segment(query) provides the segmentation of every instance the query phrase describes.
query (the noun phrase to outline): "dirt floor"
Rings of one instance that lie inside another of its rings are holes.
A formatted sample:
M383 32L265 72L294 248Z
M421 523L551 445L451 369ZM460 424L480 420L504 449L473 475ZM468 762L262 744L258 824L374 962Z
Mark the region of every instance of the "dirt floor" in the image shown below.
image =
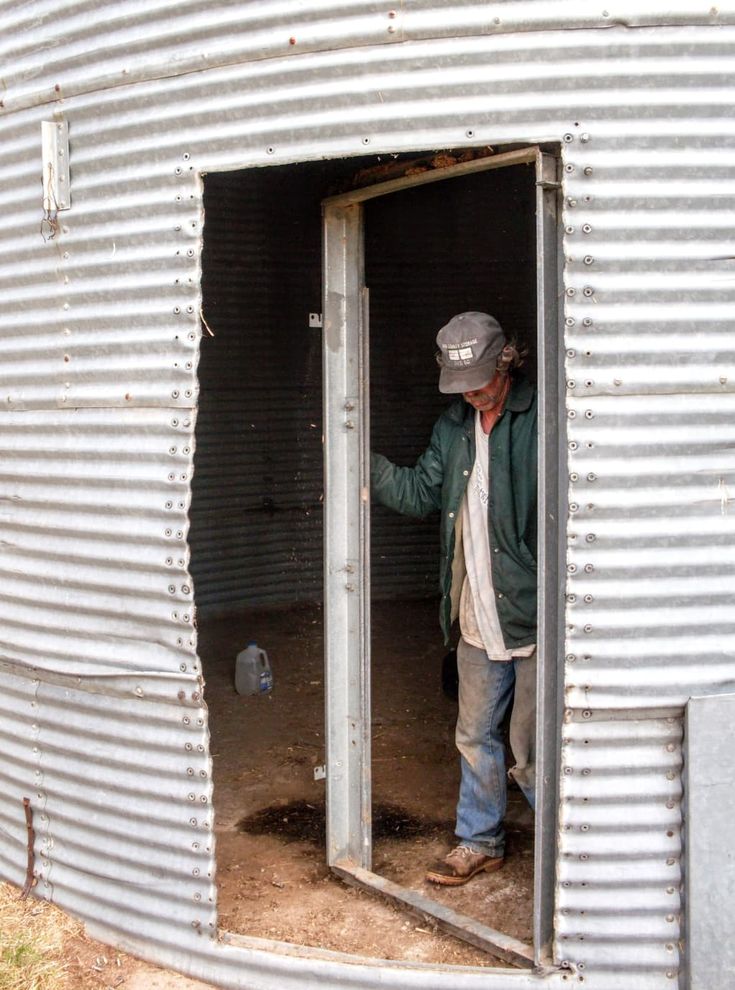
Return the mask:
M505 964L369 892L354 890L332 875L324 863L324 782L314 780L314 768L324 763L324 689L321 609L311 605L249 612L200 622L200 648L206 681L205 697L209 706L214 770L220 929L381 958L461 965L492 966ZM509 791L507 858L502 871L477 877L466 888L441 889L424 881L425 866L451 848L459 766L453 739L456 704L441 692L441 662L445 652L438 629L436 602L379 603L373 607L372 682L373 706L373 871L528 943L532 938L533 890L533 820L519 791ZM273 693L251 697L237 696L233 681L235 655L251 638L268 651L274 675Z

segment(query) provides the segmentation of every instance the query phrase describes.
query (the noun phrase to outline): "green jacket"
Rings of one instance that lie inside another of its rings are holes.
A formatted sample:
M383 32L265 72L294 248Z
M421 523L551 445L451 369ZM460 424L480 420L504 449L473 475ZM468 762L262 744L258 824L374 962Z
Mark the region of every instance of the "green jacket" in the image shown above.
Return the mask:
M537 528L537 399L535 387L522 377L513 379L504 411L490 435L490 497L488 507L492 573L498 616L507 649L536 642L537 608L536 550ZM446 642L457 611L464 571L464 560L457 526L464 494L475 457L474 409L458 397L436 421L429 446L413 467L399 467L380 454L371 454L371 483L373 496L383 504L403 514L422 517L437 509L441 512L440 529L441 560L440 565L440 620Z

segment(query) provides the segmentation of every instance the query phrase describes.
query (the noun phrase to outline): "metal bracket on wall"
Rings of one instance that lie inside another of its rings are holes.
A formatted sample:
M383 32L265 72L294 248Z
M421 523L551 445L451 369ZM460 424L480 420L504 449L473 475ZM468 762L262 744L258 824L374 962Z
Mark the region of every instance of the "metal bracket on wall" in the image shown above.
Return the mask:
M71 205L69 161L69 146L68 121L42 121L43 209L47 214L69 209Z

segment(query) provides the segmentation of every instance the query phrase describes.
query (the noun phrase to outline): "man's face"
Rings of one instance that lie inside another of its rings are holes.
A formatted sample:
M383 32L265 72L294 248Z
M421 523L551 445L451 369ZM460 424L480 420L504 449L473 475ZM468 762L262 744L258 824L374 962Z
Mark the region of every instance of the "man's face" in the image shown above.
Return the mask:
M508 376L497 371L492 380L485 385L478 389L463 393L464 399L473 407L483 413L493 411L503 400L505 393L505 387Z

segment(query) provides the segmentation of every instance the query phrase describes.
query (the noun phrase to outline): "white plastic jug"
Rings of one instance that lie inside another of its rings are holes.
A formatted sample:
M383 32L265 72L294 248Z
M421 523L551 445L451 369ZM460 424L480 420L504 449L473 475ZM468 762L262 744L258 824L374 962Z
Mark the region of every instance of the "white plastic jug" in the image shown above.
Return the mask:
M273 684L272 672L266 651L258 647L256 641L252 641L237 655L235 671L235 687L238 694L243 695L254 695L271 692Z

